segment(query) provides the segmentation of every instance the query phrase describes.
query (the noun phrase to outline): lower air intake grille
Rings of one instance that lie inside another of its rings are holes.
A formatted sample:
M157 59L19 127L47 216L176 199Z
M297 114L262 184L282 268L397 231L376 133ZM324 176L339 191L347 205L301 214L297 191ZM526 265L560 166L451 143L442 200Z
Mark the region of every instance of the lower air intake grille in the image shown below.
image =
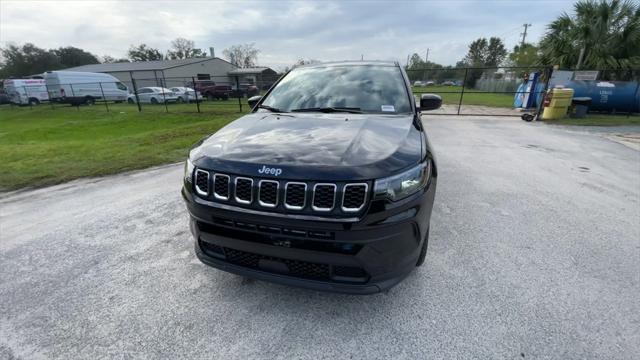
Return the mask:
M314 210L327 211L332 210L334 206L336 186L332 184L316 184L314 188L313 204Z
M330 272L329 265L325 264L321 264L295 260L273 257L246 252L228 248L224 248L226 258L228 262L241 266L250 268L259 269L260 267L260 260L265 260L281 262L288 268L288 275L298 277L320 279L330 279Z

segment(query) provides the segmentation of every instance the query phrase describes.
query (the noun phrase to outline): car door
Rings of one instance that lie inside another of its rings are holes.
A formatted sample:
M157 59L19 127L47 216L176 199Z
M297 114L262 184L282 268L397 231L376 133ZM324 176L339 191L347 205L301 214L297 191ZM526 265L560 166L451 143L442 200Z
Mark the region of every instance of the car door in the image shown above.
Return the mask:
M145 103L146 103L150 102L151 95L153 92L153 90L149 88L143 88L139 90L138 91L138 95L137 93L140 102Z

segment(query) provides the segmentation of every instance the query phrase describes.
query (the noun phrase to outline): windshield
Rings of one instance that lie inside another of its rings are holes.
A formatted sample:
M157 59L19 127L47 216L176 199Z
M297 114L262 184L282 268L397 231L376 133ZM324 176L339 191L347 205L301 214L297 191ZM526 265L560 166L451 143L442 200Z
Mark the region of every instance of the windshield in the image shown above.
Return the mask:
M411 108L409 98L401 71L398 67L378 65L343 65L339 66L329 66L294 69L281 80L261 104L282 111L320 108L345 108L356 109L368 113L411 113Z

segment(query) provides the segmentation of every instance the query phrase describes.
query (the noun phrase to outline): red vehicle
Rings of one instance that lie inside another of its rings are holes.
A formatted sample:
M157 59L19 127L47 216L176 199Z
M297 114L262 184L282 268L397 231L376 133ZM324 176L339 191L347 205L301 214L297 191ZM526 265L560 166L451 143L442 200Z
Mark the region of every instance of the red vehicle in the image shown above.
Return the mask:
M211 101L215 99L222 100L228 100L232 91L231 87L228 85L216 85L215 81L205 80L198 80L193 84L193 88L200 93L204 97Z

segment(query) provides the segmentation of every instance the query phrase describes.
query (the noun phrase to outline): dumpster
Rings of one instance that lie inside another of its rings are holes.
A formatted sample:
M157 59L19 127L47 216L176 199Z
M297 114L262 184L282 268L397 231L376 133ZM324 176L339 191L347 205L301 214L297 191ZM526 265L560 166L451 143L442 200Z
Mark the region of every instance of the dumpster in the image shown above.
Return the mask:
M550 120L559 119L565 117L573 97L574 90L569 88L555 88L548 91L544 100L544 109L542 115L542 120Z
M573 118L585 118L592 102L592 99L589 97L574 97L571 104L570 117Z

